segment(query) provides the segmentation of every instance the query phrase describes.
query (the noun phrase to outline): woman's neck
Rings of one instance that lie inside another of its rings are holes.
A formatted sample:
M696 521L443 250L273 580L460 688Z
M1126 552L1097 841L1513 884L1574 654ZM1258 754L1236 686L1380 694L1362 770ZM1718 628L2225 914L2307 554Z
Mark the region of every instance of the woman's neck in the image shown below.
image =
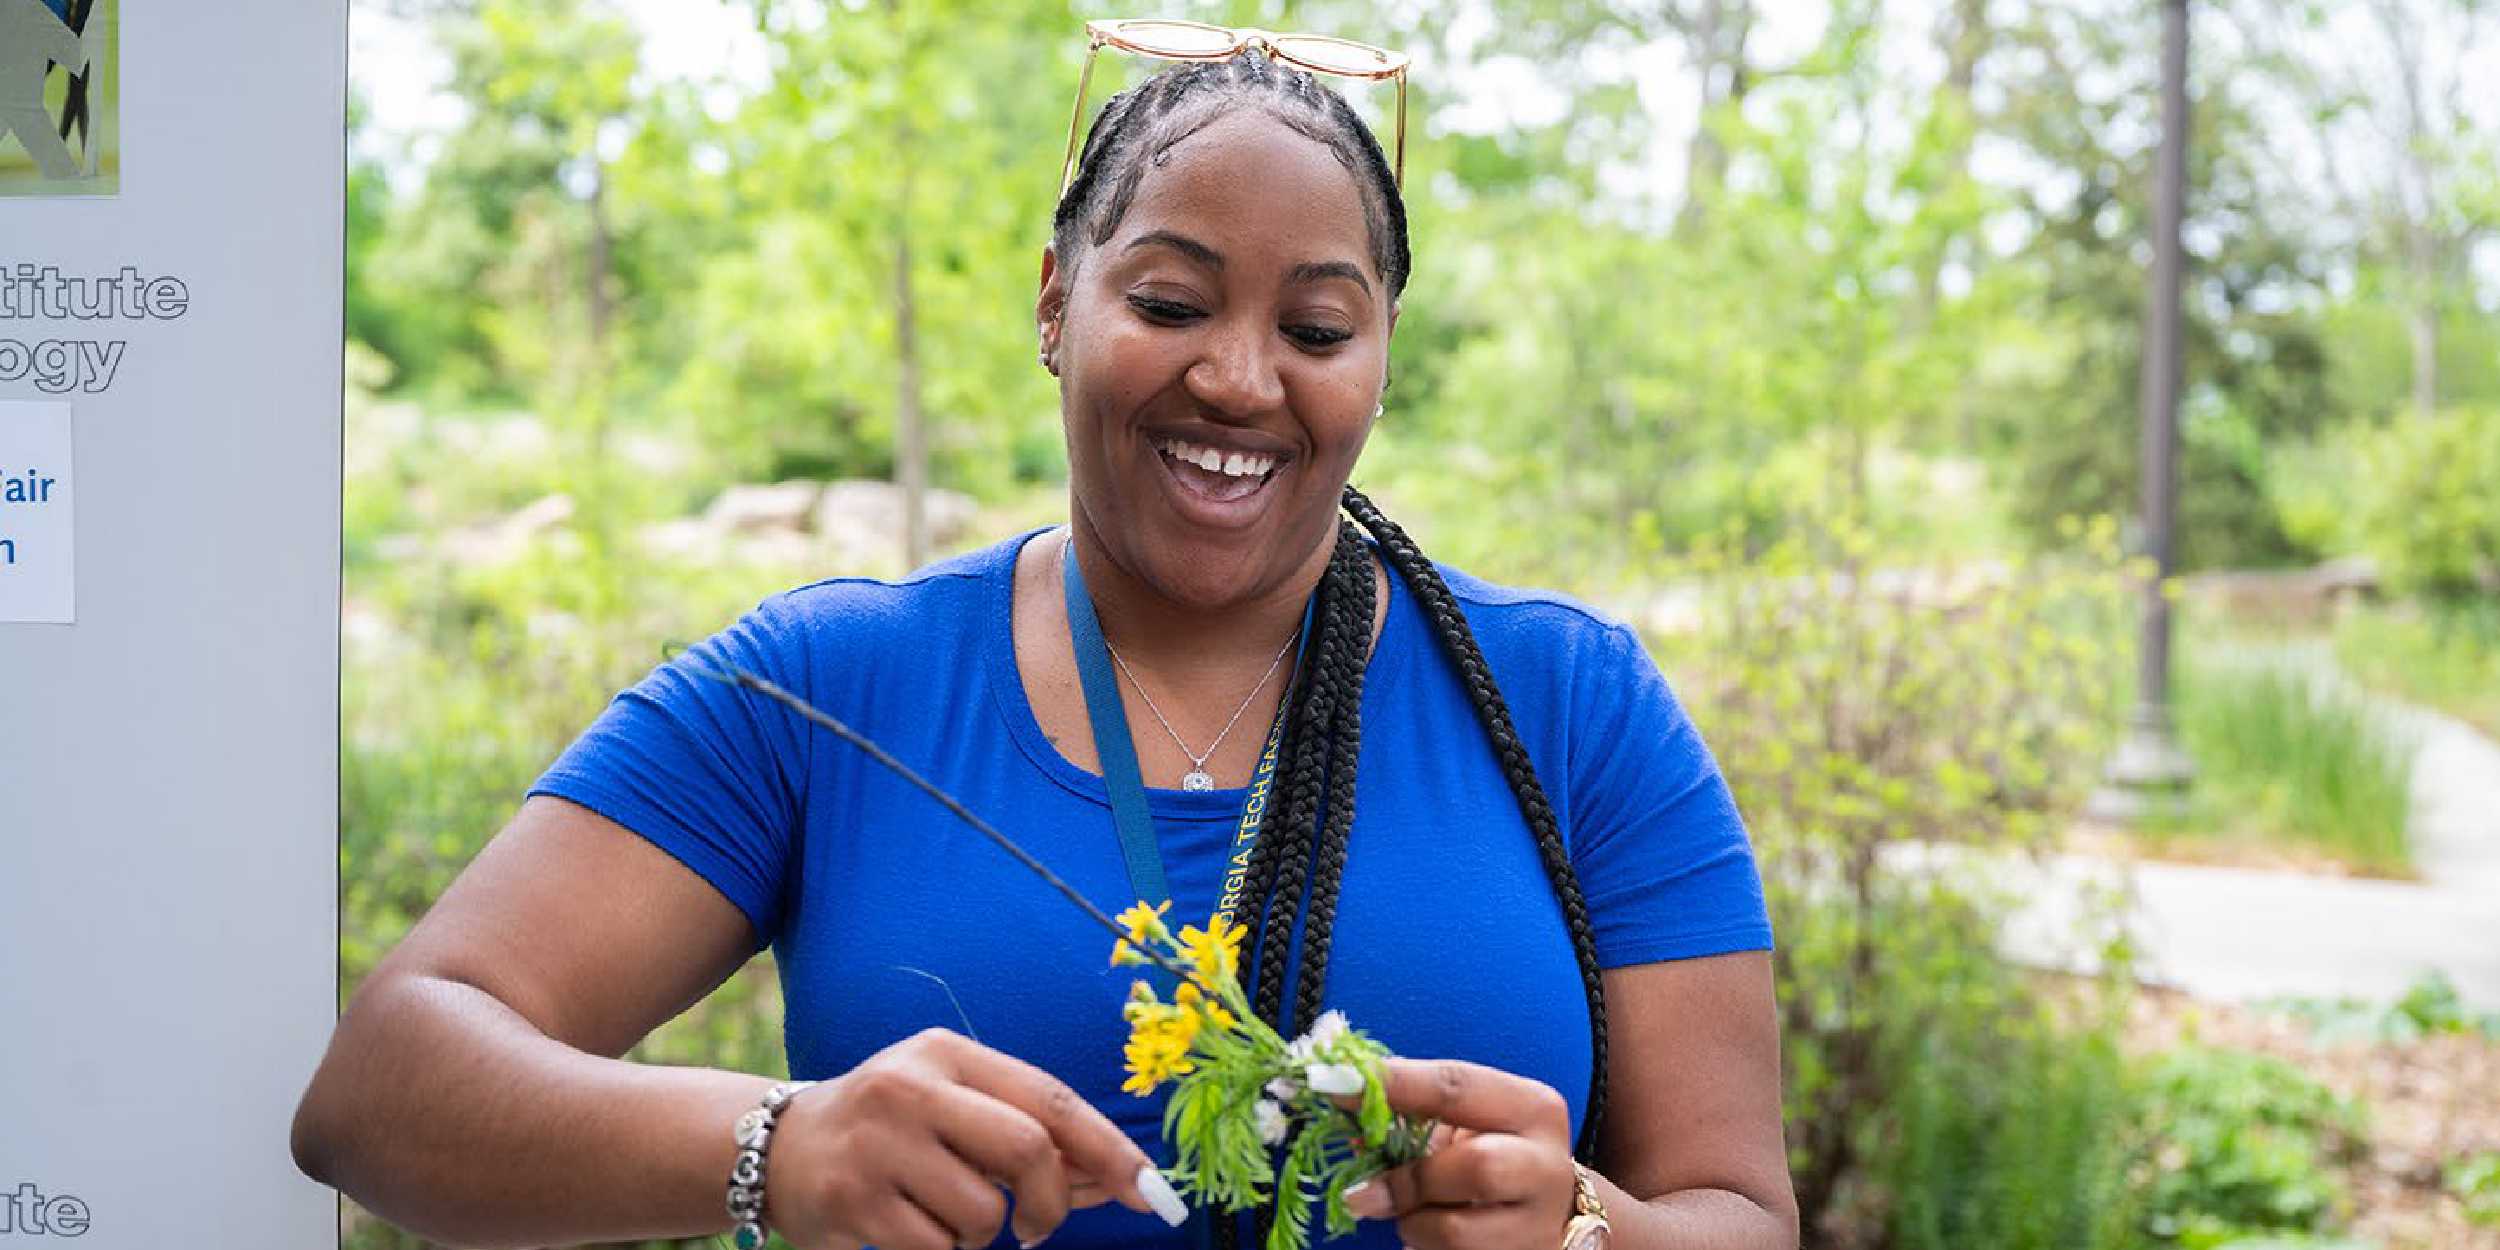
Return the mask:
M1209 609L1176 602L1114 559L1079 511L1070 523L1059 558L1077 560L1107 641L1133 666L1150 667L1176 681L1224 680L1236 670L1262 668L1301 629L1306 605L1327 565L1334 542L1317 548L1303 564L1274 586L1262 588L1245 600Z

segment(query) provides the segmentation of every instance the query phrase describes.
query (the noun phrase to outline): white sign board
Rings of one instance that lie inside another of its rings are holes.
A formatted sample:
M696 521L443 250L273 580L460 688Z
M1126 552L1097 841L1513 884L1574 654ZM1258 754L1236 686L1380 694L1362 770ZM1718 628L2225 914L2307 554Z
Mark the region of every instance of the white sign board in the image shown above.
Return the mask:
M335 1019L338 549L346 0L0 0L0 873L0 1247L332 1247L337 1235L335 1196L294 1172L286 1146L289 1115Z

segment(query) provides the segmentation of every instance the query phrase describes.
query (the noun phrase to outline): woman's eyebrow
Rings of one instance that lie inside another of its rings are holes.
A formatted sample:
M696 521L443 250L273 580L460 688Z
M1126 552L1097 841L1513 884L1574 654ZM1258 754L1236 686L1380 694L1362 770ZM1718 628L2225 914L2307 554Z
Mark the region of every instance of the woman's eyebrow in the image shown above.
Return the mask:
M1149 245L1157 244L1169 247L1191 260L1219 272L1224 266L1223 256L1205 244L1169 230L1155 230L1141 235L1125 246L1123 252Z
M1315 282L1329 278L1349 278L1363 289L1367 295L1372 293L1371 285L1358 266L1342 261L1306 262L1295 265L1287 272L1288 285Z
M1168 247L1192 261L1219 272L1225 267L1224 255L1204 243L1173 231L1159 229L1142 234L1125 245L1123 252L1151 245ZM1344 278L1353 281L1369 295L1373 288L1359 266L1346 261L1306 261L1293 266L1287 271L1286 280L1289 285L1305 284L1332 278Z

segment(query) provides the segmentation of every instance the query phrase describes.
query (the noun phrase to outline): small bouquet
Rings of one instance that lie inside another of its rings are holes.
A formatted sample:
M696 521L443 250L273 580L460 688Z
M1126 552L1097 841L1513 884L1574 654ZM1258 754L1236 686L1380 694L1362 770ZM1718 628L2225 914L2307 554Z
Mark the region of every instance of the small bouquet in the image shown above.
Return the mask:
M1164 1115L1164 1133L1178 1154L1167 1176L1198 1200L1227 1213L1263 1208L1273 1192L1282 1196L1265 1250L1303 1250L1309 1243L1310 1202L1322 1199L1329 1236L1352 1233L1357 1219L1344 1204L1344 1191L1375 1173L1423 1157L1434 1126L1392 1113L1382 1092L1380 1064L1391 1052L1329 1010L1305 1034L1289 1041L1250 1010L1238 980L1238 947L1246 930L1221 915L1173 934L1162 919L1169 902L1152 908L1141 902L1117 917L1126 934L1113 947L1114 966L1157 965L1185 972L1167 1003L1144 981L1135 982L1122 1012L1129 1026L1124 1090L1145 1097L1167 1081L1176 1083ZM1335 1099L1355 1096L1360 1103L1350 1111Z

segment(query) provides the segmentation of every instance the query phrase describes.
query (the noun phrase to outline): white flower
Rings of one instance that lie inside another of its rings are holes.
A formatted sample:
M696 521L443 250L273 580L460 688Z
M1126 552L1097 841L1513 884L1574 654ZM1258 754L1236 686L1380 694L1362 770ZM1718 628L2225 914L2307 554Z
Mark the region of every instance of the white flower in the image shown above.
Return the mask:
M1346 1033L1349 1027L1347 1019L1340 1010L1330 1009L1317 1018L1311 1028L1305 1035L1314 1049L1325 1048Z
M1302 1093L1302 1085L1289 1076L1280 1076L1269 1081L1264 1088L1267 1094L1280 1102L1290 1101Z
M1288 1120L1281 1106L1273 1100L1261 1097L1254 1106L1254 1120L1261 1140L1264 1144L1273 1146L1281 1143L1286 1135Z
M1361 1071L1351 1064L1314 1063L1305 1068L1305 1080L1311 1090L1324 1094L1335 1095L1350 1095L1362 1093L1366 1085Z
M1288 1063L1298 1066L1306 1064L1321 1055L1325 1048L1345 1035L1350 1027L1342 1011L1332 1009L1322 1014L1307 1032L1287 1044L1286 1055Z

